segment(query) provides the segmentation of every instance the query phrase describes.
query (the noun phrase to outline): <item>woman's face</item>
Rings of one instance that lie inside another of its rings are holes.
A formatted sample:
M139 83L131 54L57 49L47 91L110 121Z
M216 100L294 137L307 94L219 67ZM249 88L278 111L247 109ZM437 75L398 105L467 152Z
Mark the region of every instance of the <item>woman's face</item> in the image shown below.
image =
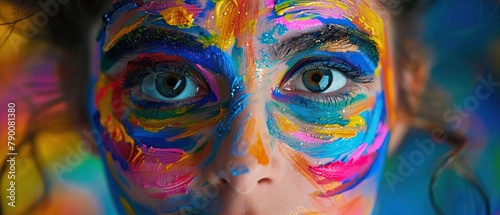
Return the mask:
M366 0L324 0L320 1L284 0L222 0L206 1L187 0L183 1L137 1L122 5L111 14L101 37L101 51L100 69L94 91L95 111L93 117L95 126L102 134L100 151L108 170L108 177L115 201L122 212L176 214L351 214L370 213L373 207L388 135L385 118L384 92L381 81L381 71L386 68L387 57L381 19L370 9Z

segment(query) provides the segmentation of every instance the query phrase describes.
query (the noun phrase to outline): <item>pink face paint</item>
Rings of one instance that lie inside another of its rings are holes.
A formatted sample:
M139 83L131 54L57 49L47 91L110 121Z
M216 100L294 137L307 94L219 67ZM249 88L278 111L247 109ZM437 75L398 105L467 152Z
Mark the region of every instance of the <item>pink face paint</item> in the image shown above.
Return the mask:
M320 21L316 19L304 20L288 20L284 17L280 17L280 18L275 19L275 23L285 25L287 29L300 30L301 30L312 27L319 26L323 25L324 24Z
M363 144L359 146L359 147L351 156L349 160L356 160L360 158L365 151L365 148L366 150L368 144L367 143L363 143Z
M266 8L273 8L275 3L274 4L275 0L266 0L265 4L266 2Z
M310 168L313 173L319 176L323 177L329 181L341 181L350 180L366 172L372 165L376 158L376 154L370 154L361 157L356 160L351 160L347 162L338 161L319 166Z
M220 90L217 82L213 76L213 75L200 65L198 64L196 64L196 66L199 70L201 74L205 79L205 80L209 85L211 89L214 93L218 101L219 99L220 101L221 93L220 95Z
M374 141L372 145L368 148L367 154L369 154L373 153L379 149L383 144L386 138L388 133L388 129L386 125L384 123L380 123L378 127L377 134L376 134L377 136Z
M154 188L155 191L148 194L150 197L158 199L164 199L179 194L186 194L188 190L189 185L199 173L199 169L198 165L207 155L210 150L202 150L198 153L187 153L180 149L172 148L155 148L142 145L140 148L140 153L135 156L134 160L131 164L130 170L131 176L136 183L143 188ZM205 148L210 148L212 143L208 143Z

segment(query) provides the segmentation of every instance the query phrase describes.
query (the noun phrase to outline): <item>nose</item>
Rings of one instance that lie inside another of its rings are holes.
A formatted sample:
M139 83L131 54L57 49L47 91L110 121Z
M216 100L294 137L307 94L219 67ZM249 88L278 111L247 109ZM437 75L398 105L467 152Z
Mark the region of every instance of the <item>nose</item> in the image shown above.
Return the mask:
M229 116L226 117L235 119L225 125L229 126L229 133L219 139L220 143L217 148L213 159L207 166L205 171L205 175L208 181L214 185L229 184L237 193L248 193L257 188L268 188L276 182L280 174L277 167L277 163L270 146L270 138L269 131L265 122L265 115L264 106L255 101L248 101L246 106L233 117Z

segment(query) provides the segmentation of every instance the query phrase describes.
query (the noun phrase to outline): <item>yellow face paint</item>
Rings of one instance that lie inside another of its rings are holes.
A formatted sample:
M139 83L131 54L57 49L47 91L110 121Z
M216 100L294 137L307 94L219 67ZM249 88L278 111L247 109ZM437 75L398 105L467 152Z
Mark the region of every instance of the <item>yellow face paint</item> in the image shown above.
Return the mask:
M188 28L192 27L194 21L193 16L193 14L188 12L185 8L184 8L180 6L179 7L175 7L166 9L159 13L163 16L163 17L166 23L172 26L175 26L181 28Z
M113 89L115 84L109 83L105 75L101 74L99 80L96 85L95 88L99 95L96 97L96 101L97 107L100 111L100 122L114 140L118 142L125 142L133 145L134 143L133 139L128 135L120 121L114 117L112 107L109 105L112 104L112 97Z
M182 117L162 119L137 118L133 115L131 121L137 125L142 127L146 130L152 132L157 132L168 127L174 128L176 127L180 127L184 126ZM197 132L204 127L211 126L216 124L221 121L224 116L225 116L226 110L221 108L218 115L209 119L205 124L196 124L188 127L193 129L187 129L184 133L174 138L181 138L186 137L193 134Z
M360 116L354 116L349 119L349 123L343 126L337 124L321 125L303 125L301 130L308 131L321 136L323 140L328 139L333 140L341 138L351 138L357 135L361 131L366 131L366 126L364 118ZM292 122L290 119L280 114L274 113L273 116L277 123L277 127L282 131L288 133L294 133L300 130L297 125L301 123Z
M226 50L233 45L235 40L234 36L235 24L239 12L238 9L238 3L234 0L217 0L215 8L215 18L216 16L215 25L215 33L213 41L215 42L215 44L223 50Z
M269 158L267 154L264 146L262 141L261 134L259 133L257 133L257 140L253 145L249 147L248 151L251 155L257 159L258 163L262 165L266 165L269 164Z
M339 1L331 1L327 2L323 1L315 1L303 0L300 0L296 1L284 1L283 3L277 4L275 6L275 11L277 15L281 16L290 11L290 10L294 10L297 7L305 7L318 6L322 7L326 4L332 4L341 9L345 11L346 11L348 6L345 4Z

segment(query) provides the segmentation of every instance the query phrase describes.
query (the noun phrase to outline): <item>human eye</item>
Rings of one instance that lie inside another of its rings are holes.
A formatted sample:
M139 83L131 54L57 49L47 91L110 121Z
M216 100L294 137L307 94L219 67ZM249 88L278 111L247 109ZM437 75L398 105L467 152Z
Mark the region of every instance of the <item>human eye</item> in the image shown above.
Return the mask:
M279 89L285 94L295 94L310 100L317 102L337 104L341 102L348 102L352 99L360 84L372 82L372 78L358 66L353 65L345 60L336 58L307 58L299 61L291 67L287 74L283 79Z
M181 57L172 56L150 55L146 55L128 63L122 83L124 88L130 91L131 100L140 104L155 104L160 107L173 108L193 104L209 94L212 91L200 73L198 68L192 65Z
M187 99L197 96L200 92L204 92L199 88L202 88L193 81L190 76L181 70L180 72L176 71L179 68L170 68L166 67L164 71L150 76L145 79L137 90L138 90L147 97L151 98L158 101L173 101Z

